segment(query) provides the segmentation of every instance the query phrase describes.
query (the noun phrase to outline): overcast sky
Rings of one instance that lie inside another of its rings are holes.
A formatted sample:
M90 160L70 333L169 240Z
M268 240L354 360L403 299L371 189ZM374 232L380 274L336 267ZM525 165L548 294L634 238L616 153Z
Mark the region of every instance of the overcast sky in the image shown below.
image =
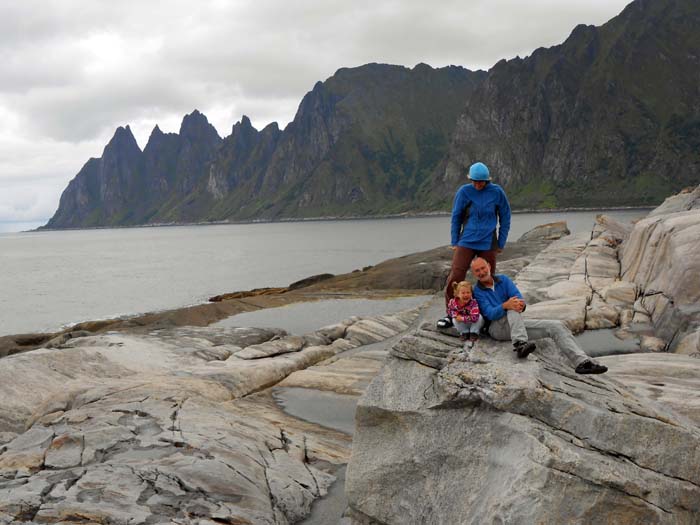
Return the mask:
M0 3L0 221L45 221L55 213L61 193L89 157L99 157L117 126L129 124L143 149L155 123L164 131L177 132L183 116L196 108L203 112L224 138L244 113L258 129L275 120L283 128L293 117L301 98L319 80L325 80L341 67L358 66L372 61L413 66L422 61L436 68L453 64L475 69L488 69L501 58L526 57L537 47L560 44L578 23L600 25L620 12L629 0L473 0L428 2L424 0L227 1L223 0L112 1L100 0L8 0Z

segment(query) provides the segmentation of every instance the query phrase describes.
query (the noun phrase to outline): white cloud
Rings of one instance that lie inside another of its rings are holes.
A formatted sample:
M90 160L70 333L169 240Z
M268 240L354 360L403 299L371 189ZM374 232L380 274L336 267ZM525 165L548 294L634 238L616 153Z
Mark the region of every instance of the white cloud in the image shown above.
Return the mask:
M376 61L412 66L422 61L436 67L452 64L487 69L500 59L528 55L538 47L561 43L578 23L601 24L619 12L626 0L532 0L493 0L425 2L421 0L298 1L204 0L195 3L179 0L100 2L92 0L28 0L0 3L0 187L0 221L15 218L33 220L53 215L61 191L90 156L98 156L118 125L130 124L142 149L156 122L165 131L177 132L183 116L196 108L205 114L223 137L242 114L248 115L259 130L273 120L283 127L291 120L303 95L319 80L325 80L338 69Z

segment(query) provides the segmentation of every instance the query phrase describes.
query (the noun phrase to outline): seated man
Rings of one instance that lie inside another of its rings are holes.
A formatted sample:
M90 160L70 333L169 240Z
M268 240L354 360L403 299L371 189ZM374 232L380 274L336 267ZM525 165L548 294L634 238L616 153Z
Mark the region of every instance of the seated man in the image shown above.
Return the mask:
M507 276L500 274L492 276L489 264L485 259L478 257L471 261L471 272L479 280L473 290L483 316L490 321L489 335L496 340L511 340L519 358L525 358L536 349L536 345L528 339L551 337L575 367L575 372L581 374L599 374L607 372L607 367L597 363L589 358L577 344L572 334L561 321L524 319L521 314L526 308L522 295L516 286Z

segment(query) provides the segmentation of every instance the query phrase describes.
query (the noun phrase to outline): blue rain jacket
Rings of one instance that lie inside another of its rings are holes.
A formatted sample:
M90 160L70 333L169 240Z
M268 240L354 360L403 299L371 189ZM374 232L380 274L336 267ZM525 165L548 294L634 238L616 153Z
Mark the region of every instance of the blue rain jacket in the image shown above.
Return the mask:
M479 306L480 311L484 317L492 321L502 318L507 313L501 305L513 296L522 299L522 295L512 280L505 275L501 274L493 275L494 283L494 289L486 288L479 281L473 288L473 294Z
M471 183L461 186L455 196L452 213L451 226L451 244L476 250L487 250L495 248L496 230L498 225L497 247L502 249L505 245L510 227L511 213L510 206L504 191L499 185L490 182L480 191L476 190ZM462 232L462 225L465 212L468 208L469 215L467 224Z

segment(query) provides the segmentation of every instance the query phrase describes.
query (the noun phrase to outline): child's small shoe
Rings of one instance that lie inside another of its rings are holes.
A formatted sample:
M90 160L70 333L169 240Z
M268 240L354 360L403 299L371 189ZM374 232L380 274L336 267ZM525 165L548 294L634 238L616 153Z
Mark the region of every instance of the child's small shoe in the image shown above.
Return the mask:
M465 341L469 340L469 334L467 333L461 333L460 336L459 335L461 341Z
M472 333L469 335L469 339L473 346L479 339L479 335L476 333Z

